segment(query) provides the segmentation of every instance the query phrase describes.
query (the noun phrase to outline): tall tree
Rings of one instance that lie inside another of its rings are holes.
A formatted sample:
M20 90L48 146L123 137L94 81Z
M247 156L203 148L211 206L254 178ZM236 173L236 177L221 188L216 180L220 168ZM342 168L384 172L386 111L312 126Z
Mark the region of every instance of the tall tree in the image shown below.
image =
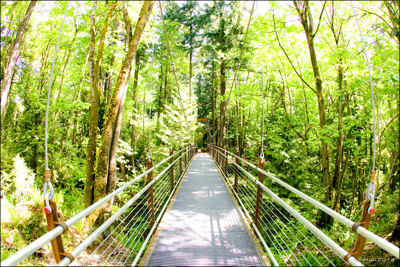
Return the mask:
M208 37L210 45L214 46L213 49L218 58L219 64L219 85L220 89L219 114L219 134L218 143L221 147L225 145L226 123L226 105L227 101L225 93L226 93L227 80L226 69L232 66L237 56L234 52L236 52L234 48L239 47L239 38L243 30L240 24L240 18L241 8L240 3L220 1L221 2L215 2L205 13L205 17L210 16L204 23L206 28L210 22L214 26L205 35ZM211 13L215 15L207 15Z
M105 115L105 121L103 129L102 142L99 151L96 168L96 172L94 197L94 201L97 201L113 190L116 184L116 177L110 172L116 164L115 161L116 151L113 147L118 142L121 128L121 123L120 114L122 113L128 84L140 39L152 10L154 1L147 1L143 3L133 35L128 47L128 51L123 62L117 78L113 94L112 96Z
M5 114L5 111L8 100L9 93L15 66L19 55L19 50L30 19L37 2L38 1L34 0L30 2L30 3L25 13L24 20L19 24L17 35L5 68L4 69L4 73L3 78L1 82L1 110L2 118Z
M324 179L325 193L325 199L327 202L330 198L331 186L329 159L329 151L327 143L324 139L327 137L326 128L327 123L326 116L326 111L323 90L322 83L322 79L316 53L314 41L319 29L323 12L327 3L324 1L316 27L315 27L311 13L309 1L294 1L294 5L299 16L301 24L305 33L309 50L310 59L314 76L315 86L315 93L317 96L318 104L319 122L322 135L320 139L321 145L322 167L322 171Z
M100 33L100 37L97 54L97 58L95 48L96 44L95 21L97 6L97 0L93 4L92 12L90 16L91 17L90 32L89 64L90 99L89 124L89 137L86 155L86 170L85 193L85 206L89 206L93 203L94 195L94 189L95 167L96 160L97 140L99 115L100 99L99 76L101 63L105 44L105 40L110 18L114 11L116 6L116 2L111 3L102 28Z

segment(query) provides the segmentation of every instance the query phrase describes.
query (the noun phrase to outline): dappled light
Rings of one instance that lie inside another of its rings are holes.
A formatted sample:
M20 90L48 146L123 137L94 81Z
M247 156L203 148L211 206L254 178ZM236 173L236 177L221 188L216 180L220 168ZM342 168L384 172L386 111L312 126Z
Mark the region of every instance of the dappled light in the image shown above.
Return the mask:
M327 266L346 265L399 266L400 224L400 127L399 112L400 4L398 0L378 1L54 1L27 1L1 1L0 59L1 101L1 265L116 265L233 266L252 265Z

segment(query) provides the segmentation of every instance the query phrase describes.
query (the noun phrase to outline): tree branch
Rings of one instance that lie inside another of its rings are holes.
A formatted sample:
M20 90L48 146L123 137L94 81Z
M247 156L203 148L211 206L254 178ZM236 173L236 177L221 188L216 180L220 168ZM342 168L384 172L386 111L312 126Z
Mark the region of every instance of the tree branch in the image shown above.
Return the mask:
M379 18L380 19L393 31L393 27L381 16L375 13L364 9L359 9L362 11L371 15L373 15Z
M326 2L325 0L322 8L322 9L320 13L318 22L317 27L314 33L312 33L312 37L316 37L315 36L317 33L319 29L321 22L323 13L326 6Z
M283 47L280 41L278 34L276 30L276 26L274 16L273 14L273 17L274 31L279 45L281 49L284 53L290 64L297 75L307 87L308 87L315 93L316 93L315 89L308 84L299 73L297 69L296 69L287 53Z

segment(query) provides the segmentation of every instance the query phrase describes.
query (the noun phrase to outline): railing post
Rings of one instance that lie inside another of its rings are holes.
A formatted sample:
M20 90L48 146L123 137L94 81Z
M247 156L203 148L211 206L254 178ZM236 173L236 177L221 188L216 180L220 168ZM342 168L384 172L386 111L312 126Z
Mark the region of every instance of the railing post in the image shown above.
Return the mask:
M150 223L149 228L150 230L153 226L155 222L155 218L154 201L154 190L153 185L151 185L148 190L149 190L148 199L149 208L150 218ZM151 152L149 150L148 157L148 162L147 160L148 169L152 168L153 166L153 161L151 156ZM153 171L151 171L147 176L146 181L147 179L147 184L151 182L153 179Z
M213 159L216 160L215 147L215 145L212 146Z
M223 170L223 168L222 163L223 165L223 160L222 151L220 152L222 153L218 153L219 157L219 163L221 170L222 172ZM220 148L222 149L222 147Z
M260 185L257 185L257 192L256 205L254 217L254 223L255 223L258 228L259 226L260 208L262 204L262 189ZM259 162L259 168L263 170L264 170L265 161L263 157L262 156ZM263 183L264 178L264 174L260 172L258 174L258 181L261 183Z
M234 186L234 191L237 192L238 175L238 168L236 164L235 166L235 171ZM235 155L236 153L236 156L239 156L239 147L237 147L236 151ZM239 162L238 158L235 158L235 163L238 164L239 164Z
M228 169L228 157L227 155L228 145L225 146L224 155L224 172L226 177L228 178L227 167Z
M52 200L49 200L49 204L51 209L51 213L46 213L46 219L49 231L53 230L56 226L61 225L62 225L65 230L68 226L64 223L59 221L56 202ZM51 240L51 243L55 260L58 264L67 254L65 252L63 244L62 236L60 235L55 238ZM46 203L45 201L45 205L46 207Z
M215 149L216 149L214 145L212 148L213 157L215 161L216 160L216 156Z
M213 149L213 157L216 162L217 157L216 148L216 147L217 146L213 146L212 151Z
M184 145L185 149L185 152L184 150L185 156L185 164L184 165L186 169L187 163L187 153L188 155L187 150L187 146L185 143L185 147Z
M220 158L219 160L220 156L218 152L219 151L219 147L217 145L215 148L216 160L216 164L219 165L220 161L219 163Z
M174 166L173 164L170 168L170 174L171 188L171 192L173 191L174 187ZM170 152L170 156L174 155L173 154L173 149L171 145ZM172 164L174 160L172 156L170 159L170 164Z
M179 178L182 174L182 159L181 155L182 157L182 153L181 149L182 151L182 146L179 146L179 151L181 151L179 154L179 174L180 172Z
M370 221L371 220L372 212L371 215L368 211L369 206L370 208L370 200L368 200L364 202L361 222L357 222L353 224L352 229L354 232L360 226L364 227L366 229L370 228L369 227ZM354 247L350 252L348 255L350 254L351 255L358 260L360 259L365 243L366 240L364 236L358 235Z

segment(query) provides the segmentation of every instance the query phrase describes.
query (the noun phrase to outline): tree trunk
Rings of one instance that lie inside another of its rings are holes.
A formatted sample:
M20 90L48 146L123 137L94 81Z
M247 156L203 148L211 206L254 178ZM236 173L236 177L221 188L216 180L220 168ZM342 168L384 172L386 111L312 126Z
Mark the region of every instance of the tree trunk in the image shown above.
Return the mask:
M220 132L219 145L222 147L226 146L225 145L225 125L226 117L225 119L226 107L226 103L224 98L225 96L226 86L225 65L225 59L221 57L220 68L220 94L222 98L220 105Z
M323 131L327 130L325 128L327 124L326 118L324 98L323 93L322 82L319 69L314 46L313 38L308 38L308 42L311 61L312 66L315 79L316 91L318 102L318 108L320 128ZM323 137L319 139L321 143L322 161L322 171L324 179L325 193L325 201L329 201L331 193L330 171L329 164L329 152L327 142L323 139L327 138L327 134L323 132L322 135Z
M211 83L212 97L212 129L211 133L212 133L211 143L214 144L215 144L216 140L216 126L217 126L215 118L215 113L216 105L215 101L216 99L214 83L215 77L215 73L214 64L212 64L212 79Z
M97 144L98 125L100 101L100 92L98 82L99 79L100 65L103 53L105 39L109 21L116 4L112 5L109 9L105 22L101 31L100 43L96 61L95 60L95 45L96 40L95 31L95 19L97 6L97 2L95 2L92 9L91 19L90 34L91 36L89 52L89 69L90 97L89 126L89 138L87 148L86 168L85 195L85 206L87 207L94 203L94 185L96 156Z
M192 100L191 101L192 96L192 61L193 53L192 48L190 45L189 58L189 102L191 106ZM192 34L192 26L190 29L190 34Z
M168 99L168 68L169 70L168 66L167 64L165 73L164 88L164 94L163 99L165 104L168 100L167 97Z
M23 20L19 26L16 39L15 41L5 68L4 69L4 74L3 78L1 82L1 113L3 117L5 113L5 108L8 101L8 97L12 80L14 70L19 54L19 49L24 35L34 8L38 2L35 0L31 1L25 14Z
M338 127L337 125L338 133L336 150L336 158L334 174L332 179L333 197L333 204L332 208L336 211L339 211L340 207L341 190L343 167L342 168L343 162L343 153L344 135L342 132L343 105L342 101L343 95L343 90L342 86L343 80L343 72L341 59L338 68L338 85L339 89L338 106Z
M322 135L320 138L322 163L323 182L325 189L325 203L329 202L331 195L331 186L329 162L329 150L325 139L329 138L325 132L327 123L326 119L325 106L323 92L322 81L314 44L314 39L319 27L320 19L316 30L314 28L313 21L309 4L309 1L299 2L294 0L294 4L298 14L306 36L315 83L315 92L317 96L318 104L319 123ZM325 225L330 224L332 218L323 213L319 225ZM325 2L321 13L322 14L325 7Z
M130 75L132 64L135 59L138 45L148 19L151 13L152 7L154 3L153 1L146 1L143 4L135 30L126 55L119 73L117 79L112 98L107 108L103 130L102 143L99 151L99 155L97 161L96 176L94 184L95 188L94 195L94 202L104 197L108 190L112 190L113 181L109 181L110 161L114 160L116 156L109 153L115 153L114 147L115 143L118 143L120 125L119 114L122 114L124 102Z
M135 162L134 155L136 140L136 127L135 123L137 108L137 92L138 82L140 62L140 55L138 54L136 55L135 66L134 80L133 87L133 93L132 91L133 99L133 105L132 118L133 124L132 122L131 141L131 147L133 152L131 156L131 162L133 170L135 170Z

